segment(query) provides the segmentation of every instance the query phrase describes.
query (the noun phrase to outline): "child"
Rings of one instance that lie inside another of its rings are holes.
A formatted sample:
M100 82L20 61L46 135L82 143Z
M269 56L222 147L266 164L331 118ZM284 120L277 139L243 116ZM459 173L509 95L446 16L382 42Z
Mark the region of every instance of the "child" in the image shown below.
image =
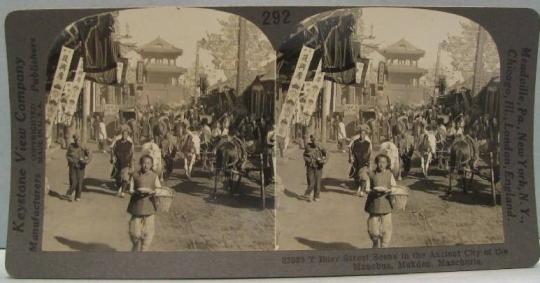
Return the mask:
M157 174L152 170L153 164L153 160L151 156L147 155L143 155L140 159L140 171L134 174L132 181L133 181L131 190L133 193L128 206L127 212L132 216L129 222L129 234L133 245L132 250L136 252L141 251L148 251L152 241L155 231L155 217L156 209L153 200L156 189L161 187L160 181Z
M388 195L392 187L396 185L396 182L390 169L391 163L390 158L384 154L378 154L375 159L376 169L372 179L372 190L369 194L365 206L365 211L369 213L369 217L367 222L369 235L373 243L373 248L388 247L390 243L392 231L391 213L392 207Z

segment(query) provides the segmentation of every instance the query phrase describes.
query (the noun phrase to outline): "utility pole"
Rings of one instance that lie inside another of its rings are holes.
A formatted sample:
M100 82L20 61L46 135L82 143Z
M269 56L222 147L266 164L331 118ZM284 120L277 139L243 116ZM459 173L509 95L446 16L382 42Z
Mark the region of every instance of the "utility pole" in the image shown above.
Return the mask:
M194 82L194 96L195 104L197 104L198 103L199 93L197 92L199 76L199 43L197 40L196 45L196 49L195 68L195 72L194 77L195 75Z
M92 90L92 82L88 81L85 80L81 95L82 95L82 114L81 139L81 143L84 143L83 144L88 142L88 128L92 126L93 125L88 125L88 121L90 114L90 98Z
M483 56L483 51L485 47L486 32L484 30L479 24L478 27L477 38L476 55L475 53L474 69L472 87L472 95L475 96L480 89L483 78L484 63Z
M326 124L328 113L327 105L330 101L333 94L334 86L335 83L327 80L325 80L323 84L323 91L321 115L322 116L321 123L321 142L324 144L327 140L327 126Z
M435 65L434 78L434 92L437 86L438 81L439 73L440 57L442 48L446 47L447 43L446 41L443 41L438 44L436 63ZM436 96L438 94L434 93L434 95Z
M238 28L238 43L237 66L237 71L236 86L237 96L240 96L242 91L244 90L245 84L244 80L245 78L245 74L246 66L245 62L246 44L246 24L245 20L241 17L239 17Z

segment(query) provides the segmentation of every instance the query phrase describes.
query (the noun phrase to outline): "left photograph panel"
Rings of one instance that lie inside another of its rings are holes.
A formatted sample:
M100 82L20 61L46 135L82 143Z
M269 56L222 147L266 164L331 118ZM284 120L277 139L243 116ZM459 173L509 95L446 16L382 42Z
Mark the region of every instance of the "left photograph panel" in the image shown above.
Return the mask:
M46 196L44 202L42 251L117 251L121 252L206 250L215 251L252 251L275 250L275 237L273 131L276 54L266 36L252 23L236 15L208 9L168 7L124 10L87 17L70 24L59 34L50 50L47 67L46 146Z

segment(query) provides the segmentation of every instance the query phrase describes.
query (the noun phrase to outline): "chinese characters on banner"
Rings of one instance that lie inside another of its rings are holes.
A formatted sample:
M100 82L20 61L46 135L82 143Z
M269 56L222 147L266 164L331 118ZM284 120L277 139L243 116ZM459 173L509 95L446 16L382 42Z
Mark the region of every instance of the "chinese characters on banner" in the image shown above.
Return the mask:
M321 71L321 62L320 60L313 80L313 81L305 84L304 89L305 96L305 100L303 109L303 113L306 115L311 116L314 111L315 111L319 94L324 82L324 72Z
M66 110L67 112L67 107L69 94L71 91L73 83L69 81L67 81L64 86L60 100L60 102L58 106L57 117L56 123L61 124L66 124L66 119L67 115Z
M310 63L313 57L314 49L304 46L303 46L298 59L288 90L287 96L283 104L281 112L278 119L277 127L277 136L284 138L287 136L293 116L297 107L297 102L304 84L306 76L308 72Z
M60 104L60 99L69 73L71 61L73 56L73 49L68 48L64 46L62 48L57 66L54 76L51 88L46 106L46 137L50 137L52 129L53 123L56 119L58 108Z
M379 62L378 69L378 75L377 80L378 90L383 90L384 84L384 78L386 66L384 62Z
M85 73L83 70L83 59L81 58L78 63L74 79L69 90L65 92L67 96L66 102L65 113L65 118L64 122L66 125L70 125L72 119L77 107L77 102L82 89L84 83Z

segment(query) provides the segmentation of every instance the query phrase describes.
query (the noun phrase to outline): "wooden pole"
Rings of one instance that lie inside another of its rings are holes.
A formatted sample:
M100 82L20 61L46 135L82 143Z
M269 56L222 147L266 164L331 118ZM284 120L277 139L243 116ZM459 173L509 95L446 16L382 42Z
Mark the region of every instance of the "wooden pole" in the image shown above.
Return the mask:
M244 83L246 66L245 65L246 41L246 24L245 20L241 17L239 17L238 28L238 43L237 66L237 75L236 84L237 96L240 96L245 86Z
M328 81L324 81L323 94L322 104L321 119L321 142L325 143L327 139L327 135L326 131L327 131L326 119L328 115L328 110L326 106L326 105L332 94L333 82Z
M198 102L198 97L199 95L197 91L199 78L199 42L197 42L196 45L196 49L195 68L195 72L194 77L195 75L194 82L194 96L195 104L199 103Z
M83 144L87 142L88 137L87 132L88 134L88 120L90 112L90 102L91 86L91 82L89 81L85 81L84 84L82 92L80 95L82 95L82 116L81 137L81 141Z
M438 75L440 61L441 45L441 43L438 44L438 45L436 61L434 73L434 92L437 86L438 79L439 73ZM434 94L435 96L438 94L434 93Z
M493 167L494 163L493 153L491 150L489 154L490 160L490 178L492 197L492 205L495 206L496 204L496 192L495 185L494 166Z
M261 188L262 208L264 210L266 206L265 184L264 177L265 179L264 170L266 164L263 163L263 155L261 152L260 156L261 164L260 170Z
M214 177L214 189L212 198L215 199L217 198L217 187L219 170L217 168L217 167L213 169L215 170Z
M449 170L449 181L448 190L447 194L449 195L451 193L452 189L452 175L453 175L452 171Z

